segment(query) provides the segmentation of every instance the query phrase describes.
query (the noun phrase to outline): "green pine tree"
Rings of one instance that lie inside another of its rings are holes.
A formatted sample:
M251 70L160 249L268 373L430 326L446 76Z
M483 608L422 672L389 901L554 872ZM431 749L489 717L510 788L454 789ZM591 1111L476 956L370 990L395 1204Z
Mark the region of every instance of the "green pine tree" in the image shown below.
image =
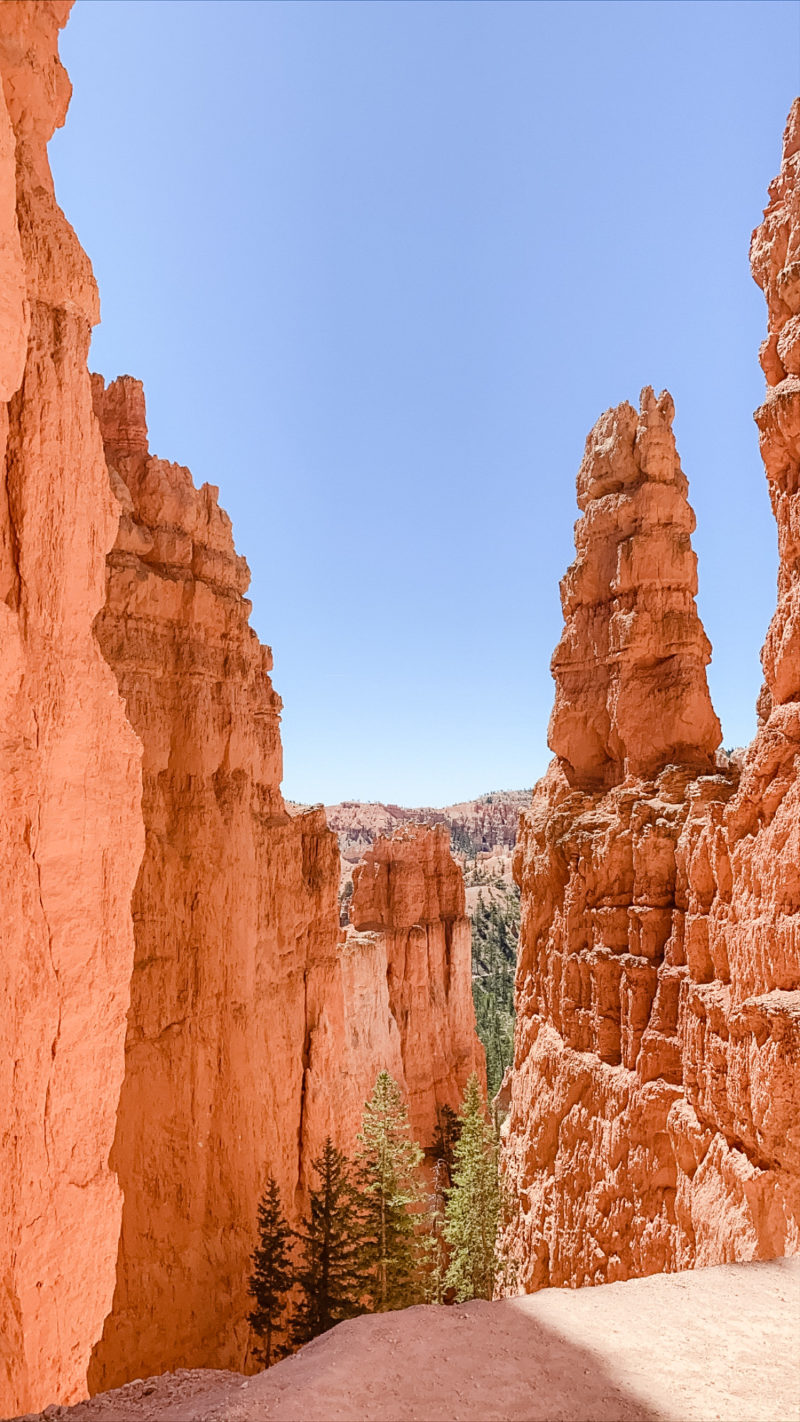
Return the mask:
M295 1279L291 1257L294 1236L283 1214L279 1189L274 1177L270 1175L258 1209L259 1242L252 1256L253 1271L248 1282L248 1291L254 1300L254 1307L247 1317L259 1341L255 1351L266 1367L285 1354L286 1348L282 1341L276 1342L275 1334L283 1332L283 1319L287 1295Z
M477 1074L473 1073L467 1084L460 1114L461 1132L454 1149L453 1187L448 1191L445 1225L445 1237L450 1247L450 1260L445 1283L455 1290L457 1301L475 1298L492 1299L500 1265L496 1244L500 1216L501 1198L498 1171L498 1149L493 1127L488 1118Z
M495 880L491 899L487 902L481 892L472 917L472 948L473 994L478 1034L486 1050L489 1097L494 1096L499 1088L505 1071L513 1059L514 1005L514 982L519 921L519 893L516 887Z
M342 1321L365 1311L362 1302L365 1289L359 1262L360 1244L358 1203L350 1174L349 1162L328 1136L321 1155L312 1163L320 1182L318 1188L310 1192L310 1211L299 1237L303 1259L295 1279L302 1294L292 1317L291 1338L294 1346L300 1346Z
M453 1153L460 1129L458 1115L449 1104L445 1104L437 1109L437 1128L430 1152L436 1159L445 1165L447 1176L447 1184L451 1183L451 1175L453 1164Z
M431 1192L428 1197L427 1208L427 1230L422 1243L425 1271L424 1297L427 1303L443 1304L444 1300L448 1262L448 1252L444 1232L449 1172L444 1158L440 1156L436 1161Z
M357 1153L358 1177L364 1239L360 1261L369 1280L368 1288L373 1311L383 1311L407 1306L421 1299L420 1254L416 1230L422 1195L417 1172L423 1157L422 1149L411 1137L406 1106L397 1083L385 1069L378 1076L374 1090L364 1109Z

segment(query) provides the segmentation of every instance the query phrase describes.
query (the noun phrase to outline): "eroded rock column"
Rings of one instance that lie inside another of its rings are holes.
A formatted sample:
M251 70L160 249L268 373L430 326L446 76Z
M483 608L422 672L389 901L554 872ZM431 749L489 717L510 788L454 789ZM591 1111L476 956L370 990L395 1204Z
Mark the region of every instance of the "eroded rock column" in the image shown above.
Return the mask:
M681 1041L686 1100L669 1119L679 1163L678 1208L688 1241L687 1257L703 1264L794 1253L800 1248L800 778L800 574L800 100L786 123L781 173L771 186L763 221L752 236L752 273L767 297L768 333L760 353L768 389L755 417L779 536L778 604L762 652L765 681L759 701L760 730L742 758L740 783L733 799L689 820L680 848L687 885L686 957L689 973L682 1000Z
M505 1241L523 1288L602 1282L678 1266L683 1235L676 1213L677 1167L667 1123L673 1105L683 1097L678 998L687 969L677 947L685 902L676 849L693 800L731 793L730 777L715 765L720 732L709 698L705 670L711 652L696 611L696 560L689 540L695 524L671 429L672 400L645 389L638 414L627 404L603 414L589 437L578 477L577 557L561 584L565 629L552 661L556 692L549 737L557 757L535 791L515 853L515 874L522 890L522 926L517 982L517 1030L504 1163L516 1210Z
M394 1028L387 1046L395 1061L395 1072L407 1091L411 1129L424 1148L433 1143L442 1106L458 1110L467 1078L476 1070L485 1084L485 1053L477 1037L471 982L471 925L466 913L463 873L450 852L450 835L446 826L407 825L388 837L379 837L354 871L348 943L350 954L360 951L377 958L386 984L389 1020Z

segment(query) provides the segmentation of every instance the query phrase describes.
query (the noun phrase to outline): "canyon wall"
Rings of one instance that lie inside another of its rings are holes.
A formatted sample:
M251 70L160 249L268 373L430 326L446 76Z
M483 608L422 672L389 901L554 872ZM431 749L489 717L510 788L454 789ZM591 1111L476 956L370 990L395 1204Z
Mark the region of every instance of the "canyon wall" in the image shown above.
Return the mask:
M234 550L231 525L211 485L195 488L188 470L149 455L142 386L126 376L108 386L95 375L92 386L111 482L120 506L119 535L108 561L108 590L96 632L143 745L143 804L147 844L132 903L136 942L123 1088L113 1156L125 1197L115 1302L93 1360L90 1379L93 1389L178 1366L242 1366L248 1340L246 1280L258 1198L268 1172L275 1173L290 1213L299 1205L310 1164L329 1130L339 1141L360 1108L348 1091L338 909L338 850L320 808L291 817L281 798L280 700L270 684L271 655L248 626L248 565Z
M45 145L66 114L70 86L56 54L68 0L5 0L0 9L0 678L0 1006L0 1412L11 1414L83 1394L135 1376L183 1366L243 1366L248 1352L246 1276L263 1178L272 1170L295 1218L326 1134L349 1149L375 1075L385 1065L408 1090L413 1131L429 1145L442 1104L457 1105L467 1074L484 1066L474 1030L463 884L444 828L409 827L374 844L355 876L350 929L338 927L339 852L320 809L292 815L281 798L280 702L269 681L270 655L249 627L248 572L212 486L195 487L188 470L149 455L142 386L130 378L91 381L85 363L99 302L89 263L55 201ZM760 732L744 759L723 757L703 671L710 652L695 612L691 514L671 432L671 401L645 392L639 414L624 405L598 422L580 472L577 558L564 583L565 634L555 656L554 765L536 791L516 856L525 907L518 981L519 1020L505 1167L518 1204L507 1238L523 1285L590 1282L690 1264L787 1252L798 1247L799 838L798 433L800 426L800 227L796 184L800 121L793 111L782 172L753 245L753 268L767 296L771 328L761 355L771 390L757 415L780 539L779 605L765 644Z
M464 877L450 850L450 832L446 826L404 825L390 837L379 837L354 871L348 938L349 951L365 953L377 960L373 975L386 983L390 1019L397 1032L397 1051L393 1073L406 1089L412 1133L426 1149L433 1143L443 1106L458 1110L468 1076L476 1070L485 1086L485 1056L476 1031L472 992L471 923L466 915ZM351 1011L350 1020L357 1024L361 1015Z
M795 104L786 130L783 167L752 245L753 271L767 298L770 332L761 354L770 389L756 419L780 536L779 602L764 648L759 732L746 753L724 755L704 675L710 651L695 610L696 572L689 539L694 524L671 432L672 401L644 391L639 416L626 404L605 414L591 433L578 477L577 557L561 585L566 628L552 661L557 693L548 737L556 756L523 818L514 869L522 892L522 926L517 981L517 1027L504 1158L514 1208L504 1241L522 1288L597 1283L663 1270L792 1253L800 1249L800 782L800 672L798 542L800 523L800 217L797 180L800 161L800 111Z
M321 808L290 815L281 797L280 701L270 684L271 655L248 626L248 565L234 550L231 526L212 486L195 487L188 470L149 455L142 386L128 376L106 384L93 376L94 402L120 515L117 542L108 558L107 600L96 624L100 646L116 674L129 716L142 741L145 852L132 903L136 943L123 1085L112 1161L125 1196L115 1299L89 1374L94 1391L174 1366L244 1366L248 1345L246 1280L260 1191L270 1170L278 1181L291 1217L302 1208L313 1162L327 1135L350 1150L378 1070L385 1066L409 1089L412 1120L427 1145L435 1132L437 1104L456 1104L477 1054L470 977L470 936L461 871L451 857L447 830L409 833L374 850L354 898L360 932L340 931L338 847ZM376 909L380 874L391 877L393 890Z
M99 319L98 295L88 260L56 202L45 146L66 113L71 87L57 56L58 37L71 5L43 2L0 5L0 453L0 843L0 1415L82 1396L90 1352L111 1303L121 1208L120 1189L108 1163L123 1072L125 1024L133 951L130 896L142 851L140 748L92 630L105 593L105 555L115 536L117 519L92 406L86 363L92 325Z
M467 1071L459 1049L470 949L451 983L451 918L430 923L431 970L447 977L404 990L390 980L382 935L341 931L338 912L339 854L321 808L290 815L281 796L280 701L270 684L271 655L248 626L247 571L213 487L196 488L187 469L150 456L142 385L126 376L107 386L85 365L99 298L88 261L55 201L45 145L65 114L71 88L56 51L70 5L42 0L9 0L0 7L0 379L0 891L3 907L0 965L0 1414L74 1400L94 1388L178 1366L248 1363L247 1276L259 1195L269 1170L277 1176L290 1217L303 1208L314 1159L328 1134L350 1149L366 1098L382 1066L407 1079L428 1113ZM430 1004L442 1004L456 1035L445 1041ZM433 853L425 875L447 875L442 855ZM428 1031L436 1073L425 1096Z

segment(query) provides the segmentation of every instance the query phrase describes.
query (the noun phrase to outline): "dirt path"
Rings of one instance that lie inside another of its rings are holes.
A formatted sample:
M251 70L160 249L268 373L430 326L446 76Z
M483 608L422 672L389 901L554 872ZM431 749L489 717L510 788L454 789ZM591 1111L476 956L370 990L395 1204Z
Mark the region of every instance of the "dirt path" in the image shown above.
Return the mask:
M246 1380L235 1374L191 1372L140 1382L72 1409L48 1409L48 1415L69 1422L677 1422L800 1422L800 1259L705 1269L574 1291L550 1289L526 1298L443 1308L418 1308L345 1322L270 1371Z

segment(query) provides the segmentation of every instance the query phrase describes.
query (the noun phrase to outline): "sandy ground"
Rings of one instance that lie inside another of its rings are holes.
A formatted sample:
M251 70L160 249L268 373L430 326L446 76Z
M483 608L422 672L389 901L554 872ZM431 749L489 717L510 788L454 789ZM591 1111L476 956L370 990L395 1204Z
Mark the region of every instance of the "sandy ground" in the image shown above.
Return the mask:
M248 1379L226 1372L186 1372L138 1382L70 1409L50 1407L43 1416L70 1422L408 1422L672 1422L797 1422L800 1417L800 1259L717 1267L573 1291L550 1289L526 1298L441 1308L423 1307L346 1322L266 1372Z

